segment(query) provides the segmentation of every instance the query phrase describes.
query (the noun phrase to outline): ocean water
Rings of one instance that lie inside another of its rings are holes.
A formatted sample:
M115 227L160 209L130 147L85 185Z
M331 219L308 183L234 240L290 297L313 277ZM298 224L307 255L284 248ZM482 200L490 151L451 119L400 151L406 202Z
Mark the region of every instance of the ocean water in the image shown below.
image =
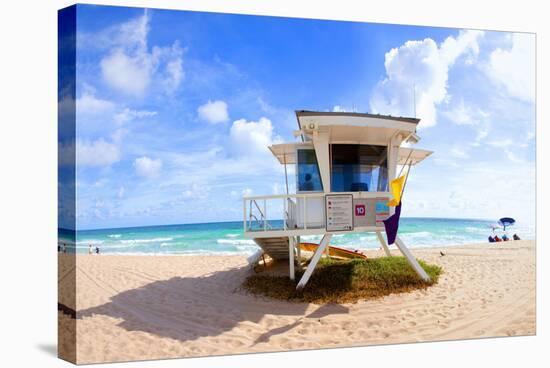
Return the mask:
M243 223L233 222L155 226L77 231L76 245L70 239L70 233L61 230L59 235L61 243L68 244L68 252L87 253L90 243L93 248L98 247L103 254L124 254L147 255L177 254L182 255L213 254L237 254L250 255L259 249L252 239L245 239L243 235ZM495 223L491 221L431 218L402 218L400 222L399 235L410 248L458 245L472 243L487 242L487 238L492 232L491 228ZM331 242L332 245L357 249L378 249L380 245L374 233L349 233L334 235ZM507 230L509 236L516 233L523 239L535 239L535 227L518 223ZM303 236L302 241L317 242L322 236ZM496 230L496 234L503 235L503 230Z

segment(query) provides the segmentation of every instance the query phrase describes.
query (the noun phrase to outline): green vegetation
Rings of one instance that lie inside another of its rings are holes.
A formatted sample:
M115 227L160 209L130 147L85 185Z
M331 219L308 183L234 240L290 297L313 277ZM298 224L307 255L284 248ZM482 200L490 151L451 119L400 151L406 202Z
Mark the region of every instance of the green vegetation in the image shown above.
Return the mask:
M335 302L340 303L376 298L395 293L407 292L417 289L423 289L436 283L442 271L440 266L428 264L419 259L420 264L431 278L430 282L423 281L408 263L404 257L383 257L371 259L337 260L327 258L321 259L305 288L300 291L295 291L296 283L285 276L264 275L259 274L248 277L243 284L244 289L252 293L262 295L276 299L300 302L323 303ZM299 280L303 272L296 272L296 280Z

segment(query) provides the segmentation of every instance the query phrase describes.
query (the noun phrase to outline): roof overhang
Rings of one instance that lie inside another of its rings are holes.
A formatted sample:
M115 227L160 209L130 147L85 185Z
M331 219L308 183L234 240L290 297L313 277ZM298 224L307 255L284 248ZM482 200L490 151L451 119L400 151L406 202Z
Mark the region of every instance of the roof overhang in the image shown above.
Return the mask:
M411 163L411 165L415 165L419 163L429 156L433 153L433 151L403 147L399 147L397 162L397 165L405 165Z
M275 144L268 147L269 149L281 164L294 164L297 162L296 153L296 148L313 148L313 144L309 142L297 142L295 143L291 143Z
M329 133L329 143L338 143L376 144L378 142L385 145L393 137L401 133L403 139L415 133L417 125L420 120L415 118L397 117L383 115L343 112L325 112L303 111L296 111L296 115L299 128L298 134L302 135L303 141L309 141L314 131L324 131Z
M390 115L370 114L366 113L344 112L327 112L305 111L295 111L300 129L306 127L308 123L315 122L321 125L348 125L366 127L396 128L411 131L415 131L420 119L407 117L394 117Z

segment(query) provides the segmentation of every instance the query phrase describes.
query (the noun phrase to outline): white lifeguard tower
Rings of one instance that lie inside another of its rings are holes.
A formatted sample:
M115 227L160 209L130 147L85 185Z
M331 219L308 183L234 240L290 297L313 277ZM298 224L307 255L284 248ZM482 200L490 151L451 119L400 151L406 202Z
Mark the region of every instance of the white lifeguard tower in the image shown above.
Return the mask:
M386 205L392 197L388 188L390 181L395 178L398 165L415 165L430 155L431 151L401 147L402 143L416 144L420 139L415 132L420 119L361 113L335 112L295 111L299 129L293 135L302 138L300 142L277 144L268 147L285 169L286 194L243 197L244 237L251 238L274 260L289 260L290 279L295 279L295 258L300 259L300 235L322 235L322 239L302 277L297 284L297 288L304 287L329 243L333 234L351 232L375 232L388 257L390 253L382 232L386 231L382 221L393 214L394 208ZM398 236L395 244L422 279L429 280L428 276ZM290 194L288 188L287 165L295 165L296 194Z

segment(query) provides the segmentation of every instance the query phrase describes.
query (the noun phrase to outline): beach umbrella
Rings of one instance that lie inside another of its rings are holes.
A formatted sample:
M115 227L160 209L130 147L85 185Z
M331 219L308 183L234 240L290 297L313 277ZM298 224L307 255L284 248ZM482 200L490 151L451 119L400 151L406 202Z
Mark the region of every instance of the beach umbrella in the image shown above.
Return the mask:
M507 226L512 226L515 222L516 221L512 218L506 217L502 218L498 221L498 223L499 225L503 226L505 232Z

